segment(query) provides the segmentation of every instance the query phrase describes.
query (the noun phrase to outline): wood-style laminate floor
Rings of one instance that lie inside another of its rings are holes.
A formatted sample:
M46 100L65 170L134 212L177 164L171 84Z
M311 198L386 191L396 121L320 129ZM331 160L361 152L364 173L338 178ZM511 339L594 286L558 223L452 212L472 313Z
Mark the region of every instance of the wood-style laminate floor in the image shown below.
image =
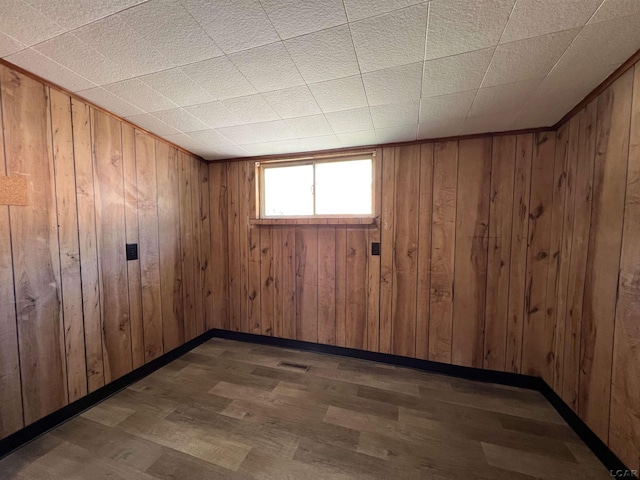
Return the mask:
M299 479L510 479L554 478L610 479L608 472L539 392L458 379L355 359L213 339L0 461L0 479L110 480ZM287 363L307 365L309 370L301 370Z

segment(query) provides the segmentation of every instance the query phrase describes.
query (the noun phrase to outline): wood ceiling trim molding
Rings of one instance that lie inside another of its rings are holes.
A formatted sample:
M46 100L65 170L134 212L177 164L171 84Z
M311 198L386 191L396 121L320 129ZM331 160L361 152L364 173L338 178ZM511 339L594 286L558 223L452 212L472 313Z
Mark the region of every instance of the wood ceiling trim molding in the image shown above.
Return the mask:
M203 162L208 163L203 158L172 142L163 138L152 132L139 126L120 116L102 107L101 107L77 94L66 89L31 72L9 62L4 59L0 58L0 64L8 68L33 79L47 86L63 93L88 105L92 108L112 117L121 122L128 125L141 132L145 133L162 142L186 154L196 158Z
M557 129L566 123L588 104L610 86L619 78L637 63L640 62L640 49L639 49L603 81L588 94L574 107L557 122L552 128Z

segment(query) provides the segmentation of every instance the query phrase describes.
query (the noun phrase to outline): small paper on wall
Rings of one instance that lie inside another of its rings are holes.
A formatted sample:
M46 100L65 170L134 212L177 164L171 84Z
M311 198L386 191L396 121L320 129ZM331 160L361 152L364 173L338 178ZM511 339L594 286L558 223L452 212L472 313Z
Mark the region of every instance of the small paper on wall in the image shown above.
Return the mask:
M18 177L14 177L0 176L0 205L24 206L28 205L27 184L26 178Z

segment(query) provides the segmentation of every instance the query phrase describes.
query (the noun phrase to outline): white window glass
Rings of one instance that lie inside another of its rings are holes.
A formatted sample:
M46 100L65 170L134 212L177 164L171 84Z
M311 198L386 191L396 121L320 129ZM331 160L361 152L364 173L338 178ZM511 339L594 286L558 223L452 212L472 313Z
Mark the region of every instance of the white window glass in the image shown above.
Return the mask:
M372 214L372 161L368 159L347 161L319 163L315 164L316 172L316 187L315 191L316 199L315 215L365 215Z
M296 165L298 166L264 168L264 215L269 216L313 216L313 165Z

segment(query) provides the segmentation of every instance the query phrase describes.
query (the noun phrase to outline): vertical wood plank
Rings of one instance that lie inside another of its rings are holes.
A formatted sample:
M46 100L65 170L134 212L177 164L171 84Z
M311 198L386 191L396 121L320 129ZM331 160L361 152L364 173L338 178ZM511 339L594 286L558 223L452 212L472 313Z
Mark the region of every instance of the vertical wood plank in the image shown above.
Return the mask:
M157 184L158 194L158 228L160 240L159 245L160 280L162 307L162 330L164 351L167 352L176 348L184 343L184 310L182 294L182 268L180 223L180 185L178 155L178 150L157 139L155 143Z
M127 283L127 268L123 248L126 242L125 227L123 169L121 135L121 124L114 118L99 111L91 109L91 119L94 159L94 188L96 199L96 215L98 246L101 312L103 332L103 353L106 384L132 371L132 352Z
M317 227L302 227L298 226L295 230L295 254L296 281L295 285L296 293L296 325L297 339L317 343L318 335L318 248Z
M290 228L282 228L282 253L283 257L282 280L283 304L283 315L282 336L286 338L298 339L296 330L297 314L297 296L299 293L296 288L297 284L297 260L296 229Z
M396 148L394 213L392 315L392 354L413 357L415 354L416 318L417 306L418 236L418 230L420 195L420 145L415 145Z
M0 307L2 311L0 318L0 438L3 438L15 432L24 426L17 329L12 254L10 231L9 206L0 205ZM7 175L4 151L4 145L3 132L0 130L0 175ZM2 90L1 85L4 75L0 71L0 119L3 119L2 106Z
M275 268L272 238L274 229L269 226L262 226L260 229L260 291L261 307L261 335L274 336L275 310L275 288L274 281L276 276L274 272Z
M458 142L453 140L448 142L437 142L434 147L433 195L431 273L430 315L429 338L429 360L450 363L451 357L453 310L453 296L456 212L456 192L458 172Z
M210 181L208 164L196 159L199 171L200 185L200 197L201 245L200 249L201 253L202 296L204 305L204 321L205 331L214 328L213 299L213 281L212 260L213 254L211 246L211 210L210 199L211 195L210 190L211 183Z
M580 353L582 317L585 279L588 251L593 193L593 179L596 143L596 133L597 101L595 100L579 113L579 133L578 160L580 164L576 176L576 197L574 205L574 214L573 233L569 271L569 282L567 288L567 292L565 324L565 345L564 349L562 398L574 411L578 411L578 396Z
M229 288L229 326L231 330L238 331L242 331L241 310L242 295L241 288L240 226L241 222L239 205L240 199L240 193L239 189L240 181L240 162L229 162L227 165L228 216L228 234L229 268L228 280Z
M368 278L367 301L367 349L371 351L379 352L380 310L380 269L381 261L380 256L371 255L371 251L367 251L368 265L367 264ZM368 227L368 244L367 248L370 249L373 243L380 243L381 239L381 225L380 221L382 208L381 201L382 175L382 149L378 148L375 152L373 159L374 213L376 215L375 224Z
M336 345L346 347L347 326L346 307L347 300L346 295L346 280L347 274L346 270L347 252L346 227L337 225L335 233L335 239L336 243L335 250L336 300Z
M253 162L247 161L245 164L245 178L244 182L246 186L248 196L246 204L247 206L247 214L244 218L248 229L247 233L248 237L248 271L247 286L248 296L247 300L248 304L247 312L249 329L250 333L261 334L261 286L260 243L261 229L256 225L250 225L248 220L255 217L255 211L254 207L256 202L255 167Z
M230 252L229 245L228 228L227 173L227 163L211 163L209 167L210 189L211 240L212 260L211 271L212 275L213 305L213 327L229 329L229 256Z
M335 234L336 228L331 226L318 228L318 332L318 342L324 344L335 345L336 339L336 245Z
M82 290L78 238L78 225L73 152L73 137L71 117L71 102L69 96L55 90L50 90L51 115L57 216L58 236L60 247L60 266L62 289L62 298L65 338L65 347L69 402L74 401L87 394L87 376L84 343L84 329L82 307Z
M527 262L531 180L533 147L533 134L525 134L516 136L516 160L514 176L513 205L510 267L509 274L509 298L506 355L506 371L520 373L522 365L522 350L526 299L525 294Z
M48 88L29 78L0 65L0 79L7 176L20 176L27 179L29 200L33 208L9 207L11 241L13 257L19 349L25 426L66 405L68 401L63 320L60 293L60 263L56 221L54 176L51 146L51 133Z
M345 305L346 309L345 316L345 343L348 348L364 349L367 345L367 330L366 313L367 301L366 297L367 273L367 237L366 230L361 227L347 227L346 232L346 282Z
M632 111L629 147L629 158L627 178L624 225L620 266L619 293L616 312L614 341L609 446L630 469L640 469L640 405L638 401L640 397L640 324L637 317L640 310L640 70L636 65L634 75Z
M188 156L189 169L191 178L190 188L191 218L193 226L193 235L192 239L193 251L193 283L194 287L192 296L195 310L195 336L199 335L205 332L205 313L203 288L201 237L202 222L201 199L201 187L199 169L199 160L194 157Z
M517 139L515 135L497 136L493 139L489 222L489 237L487 266L484 349L484 368L494 370L506 370L506 355L509 295L509 277L511 261L511 252L515 164Z
M418 220L418 249L417 294L416 325L416 358L428 359L429 339L430 295L431 269L431 226L433 195L433 143L421 144L420 177L420 194Z
M454 288L452 338L452 362L456 364L481 368L483 364L484 349L485 305L487 274L487 260L492 144L490 138L482 138L459 141L458 166L462 174L458 176L456 207Z
M379 340L381 353L390 353L392 348L392 324L393 318L392 314L393 282L394 205L395 191L395 157L396 149L392 147L385 147L383 151L382 171L381 226L381 249L380 272L380 331Z
M250 307L252 315L254 313L253 304L249 289L250 259L250 243L249 232L250 226L248 221L250 208L249 203L251 186L247 183L249 171L254 166L248 162L239 162L239 171L238 175L239 181L238 194L239 230L238 243L239 247L240 269L240 290L241 294L240 313L241 332L250 333L252 329L250 322Z
M282 337L283 325L283 296L282 279L284 259L283 256L283 245L282 228L279 226L273 226L271 229L272 265L271 270L273 277L273 308L272 335L276 337Z
M184 334L185 342L193 339L197 334L197 324L195 300L195 270L196 255L194 240L194 229L192 192L191 157L180 151L178 154L180 167L179 176L180 214L180 228L182 255L182 289L184 316Z
M628 156L633 78L633 71L628 71L598 97L597 143L594 172L593 203L583 306L578 412L580 416L601 439L608 439L610 398L613 338L618 275L620 262Z
M79 246L81 273L84 326L85 337L84 341L87 371L88 393L92 392L104 385L104 372L100 291L99 286L98 258L96 228L96 204L94 191L90 107L84 103L72 98L72 117L73 129L76 191L79 235Z
M532 164L529 224L528 239L528 252L525 294L525 318L523 336L522 365L522 373L548 378L547 371L550 365L545 358L547 352L544 344L545 332L546 283L549 261L550 233L553 190L553 183L555 152L555 133L543 132L534 135L534 144Z
M124 194L124 202L125 222L126 244L140 244L138 218L138 191L136 165L136 147L135 133L132 126L122 124L122 151ZM142 284L140 260L126 261L128 282L129 302L129 314L131 329L131 336L133 368L137 368L145 363L144 334L144 329L142 309Z
M136 168L138 191L139 250L142 285L142 313L144 341L144 357L145 363L159 357L163 352L163 314L160 275L160 251L158 234L159 230L157 176L155 141L151 136L136 130L135 135ZM163 196L168 192L162 192Z

